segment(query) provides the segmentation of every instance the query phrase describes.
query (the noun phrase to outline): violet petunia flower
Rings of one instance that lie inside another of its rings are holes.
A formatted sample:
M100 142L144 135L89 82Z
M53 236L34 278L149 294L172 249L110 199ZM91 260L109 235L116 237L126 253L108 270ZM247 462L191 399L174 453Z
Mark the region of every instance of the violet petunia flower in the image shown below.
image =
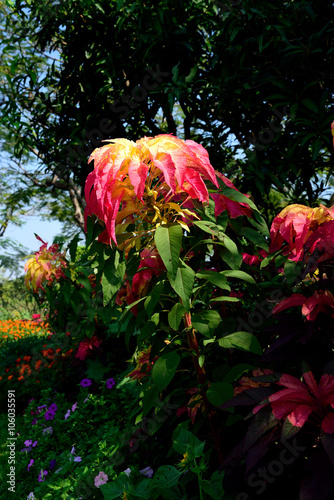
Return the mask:
M112 389L116 383L114 379L113 378L109 378L106 382L106 386L108 389Z
M153 476L154 472L150 467L147 467L139 471L141 474L149 478L151 478Z
M34 461L34 459L31 459L27 467L28 472L29 471L31 466L33 465Z
M85 387L89 387L92 383L90 379L83 379L80 383L81 386L85 388Z

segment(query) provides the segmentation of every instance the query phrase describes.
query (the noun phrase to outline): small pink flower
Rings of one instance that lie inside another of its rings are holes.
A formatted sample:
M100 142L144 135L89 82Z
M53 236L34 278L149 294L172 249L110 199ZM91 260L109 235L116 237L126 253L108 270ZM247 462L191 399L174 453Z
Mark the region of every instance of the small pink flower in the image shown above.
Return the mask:
M108 481L108 476L102 471L98 474L99 475L95 477L94 482L94 483L96 487L100 487L102 485L107 483Z

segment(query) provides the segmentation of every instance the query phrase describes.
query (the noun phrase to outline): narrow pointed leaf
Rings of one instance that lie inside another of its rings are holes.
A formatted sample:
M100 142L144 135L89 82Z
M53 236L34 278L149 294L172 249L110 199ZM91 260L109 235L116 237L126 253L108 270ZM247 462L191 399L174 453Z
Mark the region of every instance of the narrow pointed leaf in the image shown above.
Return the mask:
M178 224L168 226L165 225L157 227L155 234L155 243L158 251L163 261L166 268L172 279L175 279L178 267L179 257L181 248L182 240L182 227Z

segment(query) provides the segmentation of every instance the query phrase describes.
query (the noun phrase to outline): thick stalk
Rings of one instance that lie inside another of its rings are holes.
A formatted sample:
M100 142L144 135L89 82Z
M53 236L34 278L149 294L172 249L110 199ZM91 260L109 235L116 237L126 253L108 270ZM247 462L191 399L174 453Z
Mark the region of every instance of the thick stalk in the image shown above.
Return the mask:
M223 459L221 451L221 446L219 432L214 422L215 418L215 410L208 400L206 394L204 386L208 382L204 367L205 366L200 366L198 361L199 357L199 348L195 330L192 326L191 317L191 313L185 313L185 322L187 329L187 335L189 347L192 352L192 357L195 369L198 377L198 381L202 387L200 391L204 406L208 414L211 429L217 453L220 463L222 463ZM196 356L194 353L195 350Z

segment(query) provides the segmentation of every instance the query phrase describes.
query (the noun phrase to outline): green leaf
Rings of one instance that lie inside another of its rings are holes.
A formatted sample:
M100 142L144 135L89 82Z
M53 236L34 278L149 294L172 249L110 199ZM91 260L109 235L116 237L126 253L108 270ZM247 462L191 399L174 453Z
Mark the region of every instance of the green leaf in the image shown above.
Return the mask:
M184 262L180 261L180 265L177 269L175 279L170 278L170 283L175 292L179 295L187 312L189 312L190 306L190 296L192 292L193 287L195 278L195 274L193 270L188 266Z
M295 262L290 260L286 260L284 267L284 275L286 279L288 285L291 286L296 283L299 282L302 276L303 263L301 262Z
M157 386L153 384L149 389L145 390L144 395L142 400L143 404L143 417L145 417L152 408L154 406L157 404L159 393L160 392Z
M215 471L212 475L210 481L202 479L198 482L203 491L208 494L210 499L219 500L223 499L224 495L224 491L222 486L222 482L224 477L224 471ZM240 499L241 500L241 496Z
M168 314L168 322L170 326L173 330L178 331L180 324L181 321L185 312L186 312L184 306L179 302L177 303L176 303Z
M175 467L171 465L165 465L160 467L159 467L154 476L152 481L151 488L163 489L167 489L172 487L176 485L181 475L182 475L182 471L180 471Z
M153 367L152 371L152 375L153 381L157 388L158 388L159 392L166 388L174 377L177 368L180 362L180 356L174 351L169 353L165 354L158 358Z
M113 255L107 260L103 270L101 283L103 292L103 305L104 307L110 302L113 297L118 291L122 285L124 281L124 277L126 270L126 265L125 261L121 262L120 261L121 258L125 258L122 253L122 257L119 251L115 250Z
M266 241L264 237L260 234L258 230L253 229L251 228L245 227L241 229L241 234L257 246L267 251L269 251L268 243Z
M205 310L192 315L192 323L193 327L205 336L210 337L221 321L221 318L218 312L213 310Z
M182 242L182 228L178 223L173 225L161 225L157 227L154 238L157 249L164 263L166 268L172 279L175 279L178 267L179 258Z
M231 383L225 382L211 383L206 393L207 399L208 397L209 402L215 406L220 406L226 401L233 397L233 387Z
M230 291L231 289L227 282L227 280L225 276L220 272L213 271L207 270L209 271L203 271L196 273L196 277L200 279L204 279L208 281L214 285L220 287L218 288L224 289Z
M212 302L241 302L239 301L241 300L236 297L224 296L221 296L213 298L210 300L210 304Z
M197 458L202 456L205 444L205 442L201 442L196 436L189 431L183 428L181 428L180 432L173 439L173 448L179 453L183 455L188 452L191 458Z
M226 348L235 348L261 355L263 354L262 349L258 341L254 335L248 332L240 331L241 332L236 332L232 334L228 335L217 340L219 345L220 346Z
M244 281L246 281L253 284L256 284L256 282L252 276L251 276L247 273L243 271L237 270L229 270L225 271L222 271L222 275L223 274L228 277L238 278Z
M87 378L91 378L95 380L95 381L99 383L103 380L104 373L109 372L110 368L103 365L100 360L96 359L95 360L89 359L87 361L87 367L86 374Z
M144 306L148 316L150 317L153 313L155 307L159 301L160 300L160 296L162 292L164 287L164 282L160 282L156 285L155 285L148 295L145 301Z
M242 363L233 367L227 374L224 378L224 381L228 382L232 382L236 380L239 380L243 373L247 371L256 369L257 367L253 365L246 363Z

